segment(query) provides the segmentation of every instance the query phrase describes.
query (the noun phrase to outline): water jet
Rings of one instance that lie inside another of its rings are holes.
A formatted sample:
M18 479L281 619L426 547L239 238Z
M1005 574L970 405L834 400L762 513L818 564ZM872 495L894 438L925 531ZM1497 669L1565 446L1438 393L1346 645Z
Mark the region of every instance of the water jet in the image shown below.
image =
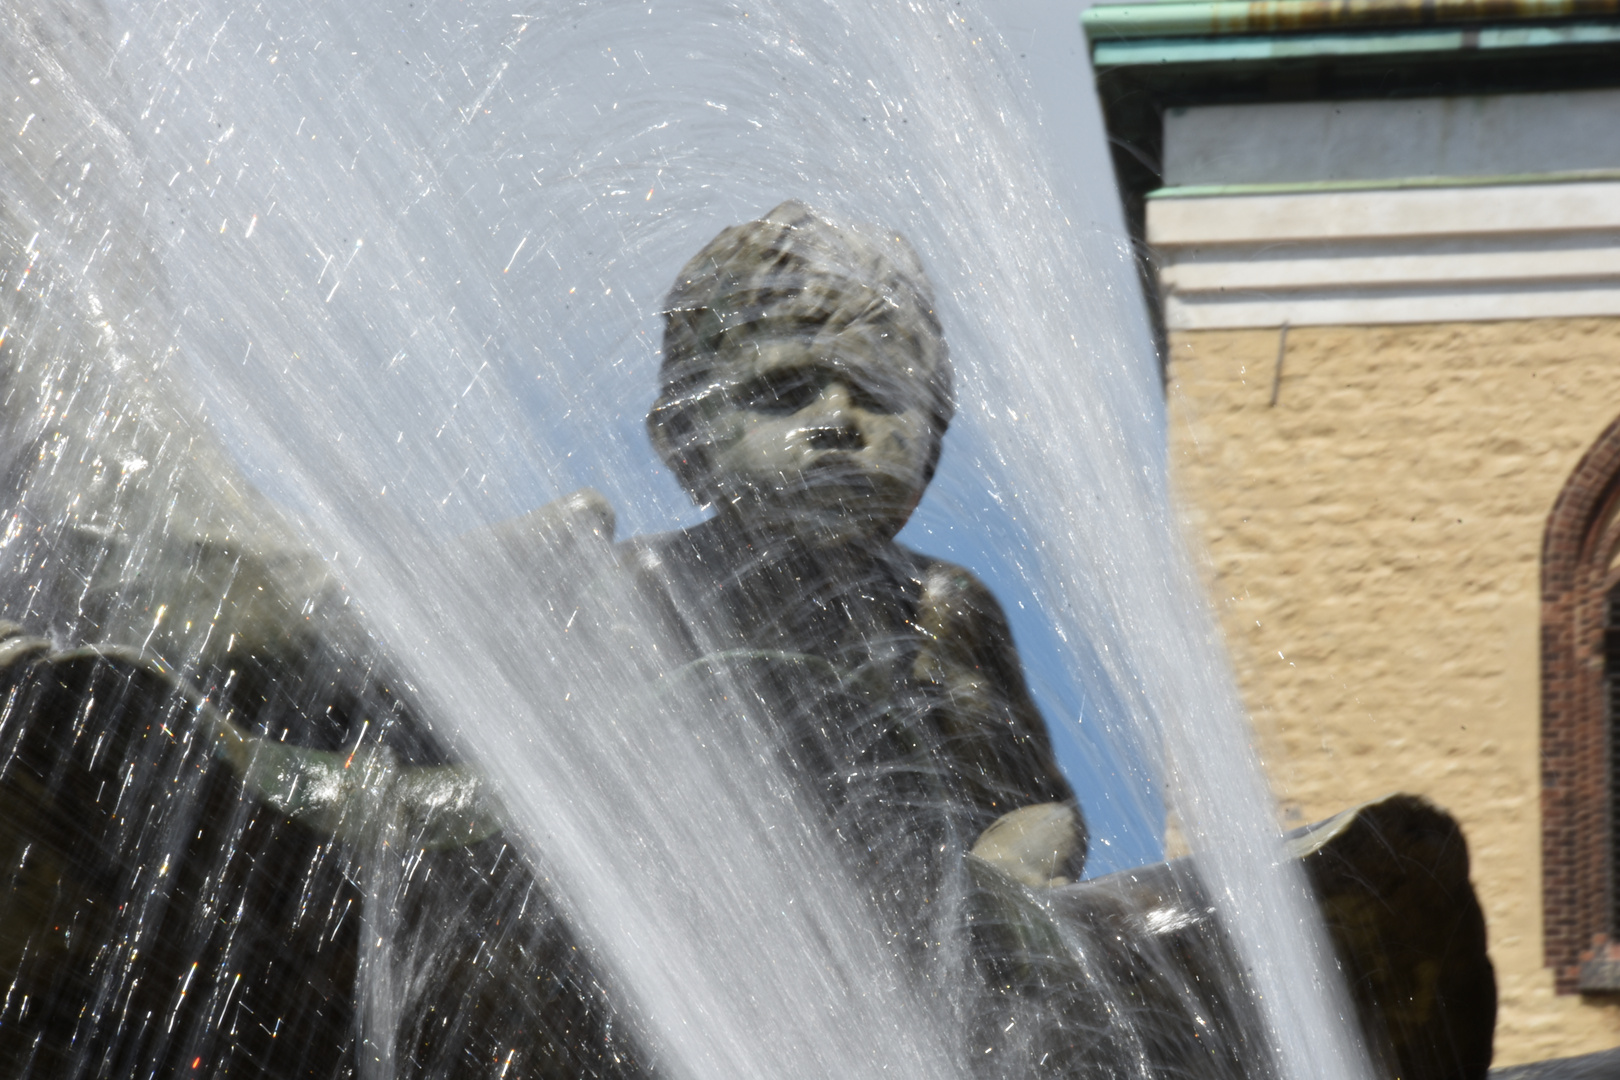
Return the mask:
M1024 175L1029 131L970 10L702 6L654 12L629 36L608 12L419 3L402 12L296 5L267 17L230 4L51 9L4 24L5 90L27 107L5 183L7 574L7 801L17 873L0 1038L17 1075L133 1075L202 1069L259 1075L1059 1075L1362 1076L1367 1066L1302 871L1285 856L1171 521L1133 330L1039 175ZM1112 751L1175 799L1199 855L1124 901L1121 883L1071 885L1087 841L994 597L966 569L892 545L935 467L952 402L971 416L964 451L1029 541L1028 566ZM665 371L650 433L685 493L630 452L661 356ZM1164 941L1111 953L1101 944L1150 914ZM1306 854L1359 833L1342 822Z

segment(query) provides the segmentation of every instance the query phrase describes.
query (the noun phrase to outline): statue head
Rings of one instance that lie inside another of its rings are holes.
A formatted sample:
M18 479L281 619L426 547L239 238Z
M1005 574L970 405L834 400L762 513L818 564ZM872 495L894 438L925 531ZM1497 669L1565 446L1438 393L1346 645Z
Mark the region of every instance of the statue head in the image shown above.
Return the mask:
M928 280L912 247L896 232L833 222L798 201L788 201L758 220L725 229L685 265L667 299L661 395L648 416L648 431L657 450L695 500L753 524L826 538L890 538L904 525L932 475L953 409L950 365Z

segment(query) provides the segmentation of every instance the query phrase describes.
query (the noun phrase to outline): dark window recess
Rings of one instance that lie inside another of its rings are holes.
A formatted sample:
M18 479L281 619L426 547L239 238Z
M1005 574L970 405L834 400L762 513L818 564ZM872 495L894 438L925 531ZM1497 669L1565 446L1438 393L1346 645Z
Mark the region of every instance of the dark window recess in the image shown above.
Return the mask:
M1620 791L1620 586L1615 586L1606 596L1604 630L1604 697L1608 752L1607 772L1609 783L1608 813L1610 826L1609 897L1610 940L1620 940L1620 864L1620 800L1615 797Z
M1603 687L1604 739L1607 749L1605 796L1609 829L1608 849L1607 895L1604 900L1609 932L1601 938L1594 939L1590 950L1582 955L1576 987L1583 993L1610 994L1620 992L1620 950L1615 946L1620 940L1620 797L1620 707L1620 586L1615 586L1605 596L1603 640Z
M1590 448L1564 486L1549 517L1543 545L1541 792L1545 956L1558 993L1620 994L1620 872L1619 828L1620 764L1620 590L1614 570L1620 559L1620 531L1613 528L1620 491L1620 421L1617 417Z

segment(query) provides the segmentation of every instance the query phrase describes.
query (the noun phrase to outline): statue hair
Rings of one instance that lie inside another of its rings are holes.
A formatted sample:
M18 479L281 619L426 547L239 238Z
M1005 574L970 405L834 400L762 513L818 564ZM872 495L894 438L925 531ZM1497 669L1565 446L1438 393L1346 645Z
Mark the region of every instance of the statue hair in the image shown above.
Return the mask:
M688 490L698 497L706 467L702 446L692 445L689 411L716 388L712 375L721 334L766 318L798 320L808 328L833 332L862 323L878 323L918 360L918 377L925 381L934 444L924 479L932 478L941 440L954 412L952 368L935 306L932 287L913 248L899 233L867 225L835 222L798 200L787 200L758 219L724 229L684 265L666 299L660 395L647 416L648 431L658 452Z

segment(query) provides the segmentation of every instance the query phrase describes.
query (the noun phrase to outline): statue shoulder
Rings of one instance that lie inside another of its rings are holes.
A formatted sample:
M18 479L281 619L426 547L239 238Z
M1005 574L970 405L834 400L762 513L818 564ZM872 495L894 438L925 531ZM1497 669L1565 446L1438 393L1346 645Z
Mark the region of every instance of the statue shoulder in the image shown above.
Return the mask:
M533 550L564 549L574 546L612 544L616 526L616 516L605 496L591 488L581 488L524 515L496 524L483 531L491 541L514 551L526 553Z
M666 590L696 561L693 556L690 530L676 530L667 532L637 535L615 542L613 549L618 564L638 583Z
M989 588L970 570L946 561L918 556L917 570L921 585L916 621L923 638L913 669L914 677L944 689L947 703L940 718L966 766L964 772L981 790L980 805L998 812L1033 802L1068 802L1074 796L1056 761L1045 723L1029 692L1005 613Z
M1004 611L989 588L969 569L944 560L917 555L915 574L920 583L915 623L925 642L917 660L916 674L931 681L952 685L961 692L971 683L985 693L993 693L1022 701L1026 696L1021 669Z
M937 641L979 639L988 634L999 639L1007 634L1005 614L991 590L969 569L945 560L917 555L917 576L921 586L918 605L918 625L927 636Z
M494 559L496 565L532 575L546 575L568 561L588 560L611 549L617 519L607 499L594 489L582 488L517 517L477 528L455 538L447 546L446 557L456 561Z

